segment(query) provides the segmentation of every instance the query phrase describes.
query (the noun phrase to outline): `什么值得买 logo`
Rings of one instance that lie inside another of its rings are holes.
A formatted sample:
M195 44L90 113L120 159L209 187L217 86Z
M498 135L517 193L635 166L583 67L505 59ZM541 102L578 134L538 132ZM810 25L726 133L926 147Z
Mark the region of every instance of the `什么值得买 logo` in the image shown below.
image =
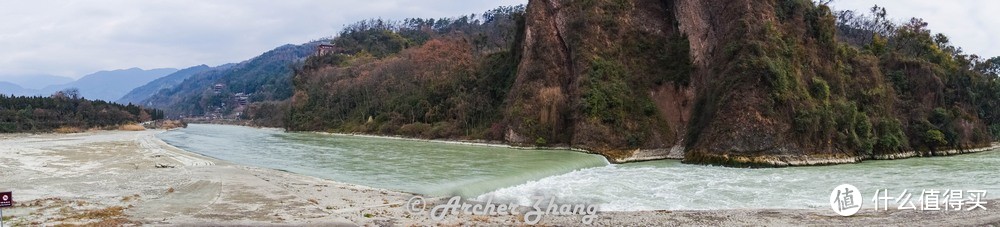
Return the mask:
M851 216L858 212L861 208L864 199L862 197L861 193L855 186L848 184L842 184L842 185L835 187L830 196L830 200L831 208L838 214L844 216Z

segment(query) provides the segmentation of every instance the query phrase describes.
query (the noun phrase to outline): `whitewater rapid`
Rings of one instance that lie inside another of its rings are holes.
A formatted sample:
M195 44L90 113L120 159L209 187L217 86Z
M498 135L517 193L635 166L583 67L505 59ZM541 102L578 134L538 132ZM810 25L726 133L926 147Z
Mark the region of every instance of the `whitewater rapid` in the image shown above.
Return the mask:
M481 200L492 198L499 201L514 201L523 205L530 204L532 196L555 197L568 202L599 204L602 211L680 210L733 209L746 208L829 208L829 197L834 187L843 184L852 184L860 189L866 202L865 207L874 207L872 200L877 190L886 189L890 197L899 198L906 190L911 194L913 203L919 204L922 191L971 190L987 190L986 198L997 198L1000 188L1000 151L993 150L980 153L943 157L916 158L882 161L866 161L862 163L826 166L753 169L683 164L678 161L670 160L614 165L583 169L501 189L477 197ZM899 204L889 202L894 207Z
M535 196L552 197L563 203L582 203L599 205L601 211L686 210L757 208L827 208L832 189L841 184L851 184L861 189L864 201L870 201L876 190L885 189L895 198L908 189L916 203L922 190L986 190L988 198L995 198L1000 191L1000 150L964 155L884 161L866 161L862 163L827 166L751 169L685 164L675 160L654 161L624 164L610 164L601 156L570 151L524 150L501 147L312 133L287 133L280 130L218 125L192 125L187 128L160 133L158 137L176 147L234 163L283 170L348 183L435 196L457 195L484 201L513 202L529 206Z

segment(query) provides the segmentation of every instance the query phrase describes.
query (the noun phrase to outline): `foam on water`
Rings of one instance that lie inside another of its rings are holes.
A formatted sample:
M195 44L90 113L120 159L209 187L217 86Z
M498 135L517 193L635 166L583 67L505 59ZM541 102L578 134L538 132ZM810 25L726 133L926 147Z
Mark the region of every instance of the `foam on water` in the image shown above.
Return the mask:
M285 133L278 130L265 130L234 126L192 125L188 128L161 133L159 137L170 144L186 150L236 163L284 170L343 182L431 195L460 195L485 200L493 198L495 202L514 202L530 206L532 196L555 196L560 203L578 203L599 204L602 211L719 209L754 208L827 208L830 193L835 186L847 183L859 187L864 197L866 207L872 207L871 199L876 189L888 189L891 197L897 197L906 188L912 193L915 204L922 190L988 190L987 198L997 198L1000 188L1000 150L965 155L885 161L866 161L862 163L828 166L760 169L747 169L683 164L678 161L654 161L609 166L603 157L578 152L527 150L364 137L328 135L312 133Z
M531 196L553 196L564 202L600 204L602 211L668 210L759 208L803 208L828 207L829 196L834 187L846 183L854 185L860 189L868 207L875 207L871 201L876 189L887 189L891 197L897 197L906 189L913 194L913 201L916 205L923 190L988 190L987 198L996 198L996 193L1000 193L1000 151L989 151L981 153L946 157L920 158L886 161L867 161L863 163L829 166L764 169L747 169L683 164L678 161L661 161L616 165L584 169L542 179L480 195L477 199L484 200L492 198L496 201L514 201L525 206L531 203Z

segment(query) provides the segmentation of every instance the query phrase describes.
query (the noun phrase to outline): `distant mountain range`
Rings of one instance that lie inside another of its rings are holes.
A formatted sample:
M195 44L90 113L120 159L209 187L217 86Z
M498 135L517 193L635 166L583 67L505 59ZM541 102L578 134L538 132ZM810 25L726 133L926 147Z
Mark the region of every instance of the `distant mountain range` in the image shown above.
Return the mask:
M75 81L69 78L46 75L38 75L14 77L10 79L4 78L10 82L0 83L0 93L9 94L31 96L46 96L58 91L70 88L75 88L79 89L81 96L89 99L96 100L114 101L119 99L124 95L135 88L146 84L161 77L179 71L176 69L168 68L145 70L138 68L116 70L102 71L87 75ZM53 84L53 82L63 82L58 84ZM39 89L40 85L47 85Z
M250 102L260 102L286 100L292 96L292 86L290 78L294 73L294 68L303 60L314 53L316 47L322 43L328 43L328 40L320 40L299 45L283 45L251 59L238 63L219 66L191 75L186 79L168 89L161 89L170 83L156 84L150 84L151 87L162 87L151 96L140 102L135 102L141 96L123 98L119 101L128 101L163 110L170 116L199 116L213 112L224 114L229 114L234 112L236 104L232 98L234 94L241 93L248 94ZM143 91L134 91L131 93L144 93L154 89L141 88ZM221 89L213 90L216 84L221 85Z
M87 99L111 101L123 104L129 103L146 106L160 108L174 114L200 115L218 105L221 100L236 93L244 93L250 95L251 102L264 101L283 100L291 97L292 90L290 80L295 64L312 54L318 44L328 42L328 40L322 40L298 45L284 45L243 62L226 64L214 67L199 65L180 70L169 68L145 70L137 68L97 72L83 77L75 81L69 78L47 75L10 76L0 77L0 94L28 96L47 96L58 91L70 88L78 88L82 97ZM204 93L216 84L222 84L225 88L221 93Z
M66 84L75 81L72 78L42 74L25 74L23 75L6 75L0 76L0 94L29 96L41 94L43 88L54 85Z
M184 69L154 80L144 85L132 90L115 102L120 103L126 103L143 104L141 103L161 90L171 88L181 83L192 76L196 74L210 70L213 68L206 65L200 65Z
M134 88L144 85L154 80L164 76L178 71L177 69L169 68L145 70L138 68L131 68L122 70L102 71L85 76L78 80L71 83L46 87L44 91L54 92L68 88L78 88L82 96L89 99L96 100L114 101L119 99Z
M9 95L11 94L16 95L25 95L32 94L37 91L31 89L27 89L22 87L17 84L16 84L9 82L0 81L0 94Z
M37 90L42 89L48 86L64 84L69 83L74 81L74 79L67 77L50 75L46 74L27 74L23 75L8 75L2 76L0 80L12 83L17 85L22 88L27 89Z

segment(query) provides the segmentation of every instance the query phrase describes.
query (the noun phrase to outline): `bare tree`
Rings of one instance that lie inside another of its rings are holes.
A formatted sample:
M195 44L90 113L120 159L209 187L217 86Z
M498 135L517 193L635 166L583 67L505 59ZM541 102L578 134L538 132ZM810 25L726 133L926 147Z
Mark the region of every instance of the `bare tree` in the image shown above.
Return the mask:
M82 98L80 96L80 92L78 88L68 88L61 91L59 92L61 93L67 97L74 100Z

